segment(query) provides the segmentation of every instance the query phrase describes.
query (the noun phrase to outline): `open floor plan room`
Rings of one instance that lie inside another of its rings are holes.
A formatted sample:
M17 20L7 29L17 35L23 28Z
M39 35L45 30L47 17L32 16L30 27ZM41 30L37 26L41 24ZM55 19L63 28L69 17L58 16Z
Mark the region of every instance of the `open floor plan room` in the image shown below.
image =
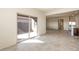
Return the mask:
M79 51L79 8L3 8L5 9L1 8L0 9L0 23L1 21L0 26L0 51Z

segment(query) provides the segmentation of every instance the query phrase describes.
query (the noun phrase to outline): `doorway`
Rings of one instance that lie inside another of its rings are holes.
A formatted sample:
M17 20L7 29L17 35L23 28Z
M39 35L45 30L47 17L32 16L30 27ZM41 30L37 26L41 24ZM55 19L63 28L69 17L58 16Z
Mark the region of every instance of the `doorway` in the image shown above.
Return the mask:
M37 36L37 17L28 16L20 14L17 14L17 41L20 42L33 37Z
M58 29L60 30L64 30L64 20L63 19L59 19L58 22Z

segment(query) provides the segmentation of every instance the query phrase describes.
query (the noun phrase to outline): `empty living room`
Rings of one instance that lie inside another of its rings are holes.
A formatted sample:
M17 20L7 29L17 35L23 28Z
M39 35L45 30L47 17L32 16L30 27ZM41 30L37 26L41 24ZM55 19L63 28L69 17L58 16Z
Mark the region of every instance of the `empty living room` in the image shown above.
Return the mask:
M0 51L79 51L79 8L0 8L0 35L1 35L0 38Z
M79 0L0 0L0 59L79 59Z

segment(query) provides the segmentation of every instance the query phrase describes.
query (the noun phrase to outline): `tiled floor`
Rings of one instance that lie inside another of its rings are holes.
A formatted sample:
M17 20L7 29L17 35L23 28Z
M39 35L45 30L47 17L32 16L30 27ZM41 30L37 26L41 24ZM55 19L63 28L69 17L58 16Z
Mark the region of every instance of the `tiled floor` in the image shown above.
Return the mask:
M46 34L42 36L38 37L28 40L22 42L12 47L5 49L3 50L6 51L78 51L79 49L79 39L75 39L74 37L70 36L70 33L66 31L48 31L47 34Z

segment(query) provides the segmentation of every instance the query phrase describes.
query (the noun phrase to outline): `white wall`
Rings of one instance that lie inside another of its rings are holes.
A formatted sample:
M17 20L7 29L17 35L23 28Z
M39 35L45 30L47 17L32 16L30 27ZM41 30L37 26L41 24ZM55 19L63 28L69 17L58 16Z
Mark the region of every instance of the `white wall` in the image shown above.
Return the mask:
M47 19L47 28L50 29L56 29L57 31L58 27L58 19L63 19L64 21L64 30L68 30L68 27L69 17L59 17L57 18L51 18Z
M8 47L12 45L16 44L17 40L17 13L19 13L32 16L38 17L38 34L41 35L39 34L44 34L46 31L46 18L44 14L37 10L33 9L29 8L31 9L25 8L27 9L8 9L4 8L6 9L0 9L0 49Z
M57 30L58 28L58 18L50 18L48 19L47 20L47 29L53 29Z
M64 17L52 18L47 19L47 28L52 29L58 29L58 27L57 24L58 26L57 21L59 19L64 19L64 30L68 30L69 27L69 16L62 16ZM70 19L72 21L76 21L76 26L79 27L79 14L74 16Z
M16 10L14 9L0 9L0 49L3 48L8 47L14 44L16 44L16 34L17 33L16 29L17 31L16 26Z

